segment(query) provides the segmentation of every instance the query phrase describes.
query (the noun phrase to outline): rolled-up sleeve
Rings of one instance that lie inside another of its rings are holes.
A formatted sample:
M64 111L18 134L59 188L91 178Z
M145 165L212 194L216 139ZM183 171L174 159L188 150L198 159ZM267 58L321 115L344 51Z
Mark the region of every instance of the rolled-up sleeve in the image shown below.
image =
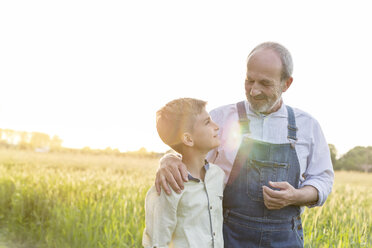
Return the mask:
M307 206L310 208L317 206L322 206L331 192L333 184L334 178L334 173L332 164L330 154L329 148L320 126L316 120L313 120L312 127L312 141L310 145L310 151L307 163L307 167L304 176L304 180L301 185L301 187L308 185L312 186L316 188L318 192L318 200L315 204Z
M160 248L167 247L171 241L173 233L177 224L177 207L182 194L177 194L172 191L171 195L167 195L162 189L160 196L157 193L154 187L152 187L147 194L145 201L145 224L146 226L143 233L142 244L145 248L151 247L155 247Z

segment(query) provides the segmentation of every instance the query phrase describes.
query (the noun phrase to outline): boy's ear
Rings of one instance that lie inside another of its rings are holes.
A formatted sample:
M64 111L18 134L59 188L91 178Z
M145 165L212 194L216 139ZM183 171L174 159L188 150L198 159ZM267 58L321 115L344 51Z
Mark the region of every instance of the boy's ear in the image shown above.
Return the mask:
M192 147L194 144L191 134L187 132L183 133L181 138L182 140L182 142L184 145Z

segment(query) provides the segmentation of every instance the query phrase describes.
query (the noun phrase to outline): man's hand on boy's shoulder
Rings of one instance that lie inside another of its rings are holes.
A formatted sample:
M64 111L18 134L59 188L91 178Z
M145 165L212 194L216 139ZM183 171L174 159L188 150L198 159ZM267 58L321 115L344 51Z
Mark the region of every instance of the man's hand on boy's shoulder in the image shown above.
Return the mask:
M166 194L170 195L171 193L170 189L168 185L169 184L175 192L180 193L184 188L184 182L188 182L188 175L186 167L182 162L181 157L176 154L168 153L163 156L160 160L160 166L156 174L155 186L158 194L160 194L162 187Z

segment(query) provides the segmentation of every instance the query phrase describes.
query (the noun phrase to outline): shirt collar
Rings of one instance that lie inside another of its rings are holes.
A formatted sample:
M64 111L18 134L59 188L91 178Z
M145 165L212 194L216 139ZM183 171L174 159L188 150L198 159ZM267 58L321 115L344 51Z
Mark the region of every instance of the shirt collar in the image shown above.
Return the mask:
M196 178L194 178L188 171L188 179L195 182L200 182L200 179ZM206 172L208 171L210 166L207 160L205 160L205 163L204 168Z
M248 101L246 99L245 101L245 106L247 111L247 115L251 116L260 117L262 118L265 117L269 116L274 117L283 117L287 118L288 116L287 109L286 111L286 106L283 101L282 104L280 108L275 112L272 113L268 115L265 115L257 113L252 110L250 105Z

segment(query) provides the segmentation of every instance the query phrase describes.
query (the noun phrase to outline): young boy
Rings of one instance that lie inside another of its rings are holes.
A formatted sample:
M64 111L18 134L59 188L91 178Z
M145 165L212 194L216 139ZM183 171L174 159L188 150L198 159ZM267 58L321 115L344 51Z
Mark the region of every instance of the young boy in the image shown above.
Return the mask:
M170 197L163 191L158 195L154 186L148 191L145 202L146 220L146 227L144 231L142 243L144 247L199 247L223 247L223 237L222 228L223 224L222 203L225 173L217 166L206 162L205 158L208 152L219 145L218 133L219 127L210 117L205 108L206 102L190 98L181 98L170 102L157 112L157 131L163 142L182 155L182 162L187 166L189 181L185 183L183 191L179 194L172 191Z

